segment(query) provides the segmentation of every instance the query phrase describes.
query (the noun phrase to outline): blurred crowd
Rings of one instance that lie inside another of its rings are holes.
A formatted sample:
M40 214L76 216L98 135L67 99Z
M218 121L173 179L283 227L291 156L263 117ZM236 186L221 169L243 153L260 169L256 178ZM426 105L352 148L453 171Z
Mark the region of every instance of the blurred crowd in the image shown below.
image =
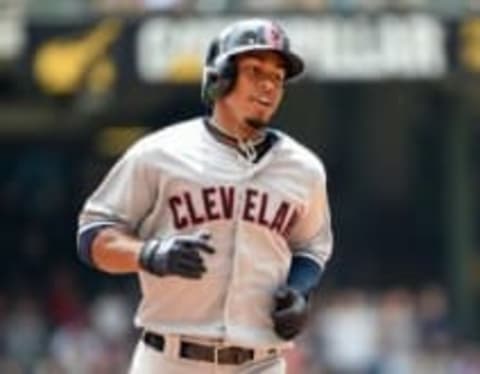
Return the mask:
M299 346L303 349L305 368L293 372L318 373L361 374L453 374L480 373L480 347L461 337L452 321L450 302L444 289L438 285L431 284L414 291L402 287L379 291L344 290L331 292L321 292L318 296L319 301L308 333Z
M323 373L354 374L470 374L480 373L480 347L458 339L450 322L448 301L442 288L435 286L427 286L415 292L403 288L391 289L380 292L366 292L358 290L323 291L319 293L310 324L294 350L285 352L289 368L288 374L319 374ZM25 373L30 374L117 374L126 373L131 352L134 348L138 333L132 326L133 304L136 293L133 289L101 291L87 302L80 297L82 290L73 272L59 268L52 276L51 287L45 299L36 298L33 293L23 292L10 299L0 298L0 372L7 374Z
M140 13L150 11L184 13L209 12L219 13L230 12L280 12L285 11L289 12L328 11L359 11L364 10L368 11L389 10L429 10L449 14L461 14L468 11L475 11L480 9L480 0L264 0L260 1L252 0L3 0L1 3L0 12L8 6L21 7L29 14L33 16L72 16L108 13Z

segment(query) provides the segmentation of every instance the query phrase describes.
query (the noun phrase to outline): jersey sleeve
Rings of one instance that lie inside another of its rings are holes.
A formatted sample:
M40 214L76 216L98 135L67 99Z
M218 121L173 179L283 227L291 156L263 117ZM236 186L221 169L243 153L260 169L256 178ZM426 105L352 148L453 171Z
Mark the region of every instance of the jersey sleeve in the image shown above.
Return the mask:
M126 232L136 233L139 226L152 208L155 199L157 183L149 169L148 163L141 146L137 143L122 156L110 170L97 188L87 200L79 216L79 235L82 231L97 226L112 225L121 226Z
M333 245L333 237L331 225L330 212L326 182L326 174L322 164L320 164L317 170L311 175L315 176L311 182L310 192L305 211L299 218L292 229L289 240L289 244L292 249L294 256L303 256L312 259L323 269L331 256Z

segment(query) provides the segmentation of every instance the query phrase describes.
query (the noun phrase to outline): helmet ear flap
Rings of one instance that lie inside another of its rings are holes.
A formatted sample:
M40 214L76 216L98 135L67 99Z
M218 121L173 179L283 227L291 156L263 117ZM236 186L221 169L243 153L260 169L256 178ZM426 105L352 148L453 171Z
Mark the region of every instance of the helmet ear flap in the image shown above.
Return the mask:
M204 64L202 81L201 94L202 101L207 104L208 107L210 107L215 97L215 87L218 80L219 75L217 70L215 67L215 60L218 56L220 52L220 38L216 37L218 38L213 39L208 48Z
M220 38L215 38L212 42L207 52L202 81L202 90L201 95L204 102L209 107L211 107L214 101L218 98L227 94L233 86L236 74L236 67L232 57L228 57L219 62L218 58L220 54Z
M233 88L235 81L237 73L236 64L234 60L234 56L229 56L223 61L222 61L217 68L218 74L216 98L226 95Z
M209 66L205 66L203 73L202 85L201 96L203 102L209 107L212 105L217 95L217 88L219 79L219 75L217 71L214 67Z

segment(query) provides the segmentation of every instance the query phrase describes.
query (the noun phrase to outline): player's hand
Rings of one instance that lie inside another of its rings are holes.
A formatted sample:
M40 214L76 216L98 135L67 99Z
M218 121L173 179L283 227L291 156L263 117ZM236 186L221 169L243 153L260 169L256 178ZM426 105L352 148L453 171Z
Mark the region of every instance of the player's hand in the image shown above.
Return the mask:
M274 325L274 330L278 336L285 340L290 340L300 333L306 323L308 315L308 303L304 296L296 289L286 286L282 286L274 293L274 309L271 314Z
M200 252L211 254L215 253L215 249L209 244L210 234L204 233L193 235L179 235L163 240L153 240L147 241L141 250L139 261L140 267L149 272L159 276L174 275L178 275L183 277L196 279L201 277L207 270Z

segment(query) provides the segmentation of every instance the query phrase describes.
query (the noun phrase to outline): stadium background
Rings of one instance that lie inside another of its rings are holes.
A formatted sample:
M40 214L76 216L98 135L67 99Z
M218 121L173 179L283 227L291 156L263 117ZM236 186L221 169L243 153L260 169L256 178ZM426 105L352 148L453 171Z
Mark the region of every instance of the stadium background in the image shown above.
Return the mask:
M75 253L75 221L80 205L118 155L139 136L180 119L203 113L199 95L200 68L206 42L227 22L242 16L263 15L281 20L308 61L308 72L302 80L288 87L286 99L277 119L278 126L315 150L326 163L336 237L335 253L316 298L313 317L296 350L288 354L292 373L480 373L480 279L479 214L480 14L480 1L389 0L271 0L267 1L97 0L1 0L0 7L0 229L2 241L0 283L0 373L123 373L138 332L131 328L131 317L139 295L134 277L105 275L80 265Z

